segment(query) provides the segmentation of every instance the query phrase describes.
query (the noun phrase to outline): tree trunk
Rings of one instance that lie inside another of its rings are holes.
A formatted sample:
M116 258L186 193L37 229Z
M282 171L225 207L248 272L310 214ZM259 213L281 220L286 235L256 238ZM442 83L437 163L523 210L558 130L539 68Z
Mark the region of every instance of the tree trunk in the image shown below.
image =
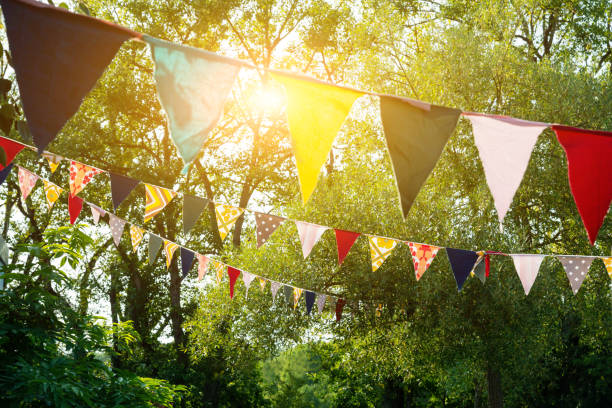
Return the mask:
M488 404L489 408L503 408L503 397L501 383L501 376L498 368L493 367L489 365L487 369L488 395Z
M181 293L181 279L176 259L175 257L169 268L170 274L170 314L172 334L174 339L177 355L177 359L179 363L186 367L188 363L188 358L184 350L185 336L182 328L183 320L180 297Z

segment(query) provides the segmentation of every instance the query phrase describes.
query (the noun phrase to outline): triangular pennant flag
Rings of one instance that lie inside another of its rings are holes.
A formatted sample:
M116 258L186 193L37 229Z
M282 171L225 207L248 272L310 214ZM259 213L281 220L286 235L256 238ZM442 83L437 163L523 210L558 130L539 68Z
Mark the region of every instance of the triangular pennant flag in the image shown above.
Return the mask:
M321 314L323 311L326 300L326 295L322 294L318 294L317 296L317 300L316 301L319 314Z
M243 280L245 287L245 297L248 297L248 291L250 286L252 282L255 278L256 277L255 275L248 272L243 272Z
M145 183L145 189L146 197L144 222L147 222L164 209L168 204L177 194L176 192L157 186Z
M383 263L388 257L396 246L398 242L394 240L375 236L368 236L368 241L369 241L372 264L372 268L373 272L377 270Z
M10 173L14 165L12 164L14 163L10 163L9 165L0 170L0 185L3 184L6 179Z
M80 163L75 161L71 161L70 170L70 178L69 182L70 190L70 195L75 196L83 190L85 186L89 183L94 176L102 172L102 170Z
M577 294L589 270L589 268L595 257L581 256L568 256L558 255L557 258L562 264L565 270L574 294Z
M456 109L424 104L418 105L414 101L403 98L384 96L380 98L380 110L387 146L392 162L404 217L406 217L411 206L422 186L435 166L447 142L455 128L461 111Z
M18 171L18 177L19 185L23 200L26 200L29 195L34 187L39 177L38 175L31 172L19 166Z
M259 277L258 278L260 284L260 288L263 293L265 290L266 285L267 281L265 278Z
M63 191L63 189L56 185L48 181L43 179L44 190L49 209L51 209L53 205L57 200Z
M183 280L188 274L191 268L194 259L195 253L187 248L181 247L180 249L181 263L182 272L182 276Z
M256 229L257 239L257 246L258 248L262 246L282 223L286 220L285 218L263 213L255 212Z
M346 305L346 301L343 299L338 299L336 303L336 307L335 311L336 317L336 321L340 321L342 316L344 306Z
M178 246L177 244L168 240L164 240L163 245L164 243L164 248L166 264L167 269L169 268L172 261L173 256Z
M560 143L563 147L567 156L569 183L574 199L592 246L593 245L612 201L612 132L594 131L555 125L551 127L555 132Z
M241 272L241 271L233 267L229 266L228 265L227 271L229 278L230 297L232 300L234 293L234 286Z
M305 291L305 299L307 314L308 315L310 314L315 301L316 296L315 292L309 291Z
M526 295L528 295L538 274L540 266L546 255L518 254L511 254L516 270L524 289Z
M223 276L226 270L226 265L222 263L217 261L213 261L213 267L215 271L215 277L218 285L219 284L220 284L223 278Z
M360 235L360 233L356 232L335 229L335 234L337 246L338 256L338 263L341 265L343 261L353 245L356 240Z
M612 279L612 257L606 257L608 258L601 257L602 261L603 261L607 271L610 279Z
M144 35L144 40L150 44L155 65L155 76L159 98L168 118L170 134L185 163L193 161L203 146L209 133L221 117L225 103L240 68L239 62L199 49L178 45Z
M408 245L413 259L415 274L418 282L432 262L440 248L436 246L416 243L408 242Z
M476 277L484 284L486 280L486 261L484 262L482 261L486 259L484 253L481 255L479 252L479 257L475 265L470 274L470 276L472 276Z
M284 295L286 303L289 305L291 305L293 294L293 287L288 285L285 285L283 288Z
M461 290L464 283L478 259L478 255L476 252L467 250L448 248L447 246L446 250L457 285L459 291Z
M273 300L274 300L278 291L281 286L281 285L279 282L271 281L271 291Z
M83 200L79 197L75 196L74 197L69 195L68 200L68 205L70 220L70 224L72 224L73 225L81 212L83 204Z
M92 213L92 217L94 221L95 224L97 225L101 216L103 216L102 217L106 215L106 211L99 207L93 204L89 203L90 208Z
M208 268L210 260L207 256L199 254L195 254L198 260L198 280L201 281L208 271Z
M1 0L1 4L5 21L12 61L19 87L23 108L31 133L40 153L56 135L68 120L78 109L83 99L87 95L112 59L123 42L131 38L140 37L137 33L110 23L31 0Z
M494 201L500 223L502 223L505 216L511 205L514 195L520 184L530 159L532 151L537 141L538 137L549 125L545 123L528 121L505 116L464 113L472 124L474 139L479 152L486 179Z
M139 180L137 180L121 175L110 172L112 200L115 211L119 205L124 201L133 189L139 184Z
M294 288L293 291L293 307L295 310L297 306L300 298L303 291L303 289L299 288Z
M63 157L56 155L52 153L43 153L42 155L47 161L50 168L51 173L54 173L57 169L60 163L63 159Z
M4 137L0 137L0 146L4 151L6 160L5 163L0 162L0 169L3 169L10 164L11 164L15 157L25 146L20 143Z
M322 235L329 227L319 225L295 220L295 222L302 247L303 254L304 258L308 257L317 241L319 240Z
M192 229L200 215L205 208L208 204L209 200L205 198L202 198L185 194L183 198L183 231L185 235Z
M148 254L149 260L149 264L151 265L153 264L163 242L162 238L154 234L150 233L149 232Z
M295 155L303 201L307 202L317 183L318 177L322 167L327 160L334 140L351 108L355 100L363 94L359 92L348 89L310 80L305 80L298 77L278 74L272 74L273 78L284 85L287 97L287 114L293 149Z
M229 231L237 220L243 213L245 209L222 204L215 204L215 210L218 228L221 239L223 241L229 233Z
M130 235L133 251L136 252L137 248L141 242L144 236L144 230L141 228L135 225L130 225Z
M126 221L118 217L113 214L109 213L109 224L115 245L118 247L125 227Z

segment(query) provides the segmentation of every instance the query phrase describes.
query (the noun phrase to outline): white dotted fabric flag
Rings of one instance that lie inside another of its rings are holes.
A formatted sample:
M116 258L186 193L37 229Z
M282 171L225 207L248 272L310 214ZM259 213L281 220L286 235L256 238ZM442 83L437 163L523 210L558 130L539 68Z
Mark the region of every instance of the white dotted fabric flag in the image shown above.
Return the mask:
M574 294L577 294L588 272L589 268L595 257L567 256L557 256L557 257L564 267L572 289Z

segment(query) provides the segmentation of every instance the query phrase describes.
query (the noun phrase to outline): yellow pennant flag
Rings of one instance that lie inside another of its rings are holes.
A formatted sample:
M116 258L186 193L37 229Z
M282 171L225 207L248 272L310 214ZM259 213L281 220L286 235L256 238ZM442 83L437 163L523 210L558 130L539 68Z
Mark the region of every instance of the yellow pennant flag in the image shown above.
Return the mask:
M43 153L42 155L48 162L51 172L52 173L54 173L63 159L62 157L51 153Z
M136 251L138 246L142 240L144 235L144 230L134 225L130 225L130 234L133 250L135 253Z
M218 229L222 242L226 237L234 224L244 211L245 209L222 204L215 204L215 210L217 221Z
M179 246L175 243L167 240L164 240L164 249L166 261L166 265L168 269L170 265L173 257L173 255L178 247Z
M605 265L610 278L612 279L612 257L607 257L609 258L601 258L603 261Z
M294 309L296 309L299 300L302 294L303 290L304 289L298 288L294 288L293 291L294 305Z
M220 284L226 271L226 268L224 264L216 261L213 261L213 267L214 267L217 284Z
M327 160L333 142L355 100L364 94L360 92L322 83L305 80L291 76L279 74L271 74L274 79L284 85L287 97L287 115L294 153L295 154L303 202L307 202L317 183L319 173L323 165Z
M56 185L46 180L43 180L44 186L44 190L48 205L50 210L53 205L57 200L63 191L63 189Z
M144 183L145 187L146 197L144 221L145 223L151 219L165 208L165 207L177 194L176 192L160 187Z
M391 253L396 246L397 245L397 241L390 239L374 236L368 236L371 254L372 264L372 270L375 271L379 268Z
M259 280L260 286L262 293L265 289L266 283L267 282L265 278L258 277L260 278L258 278Z

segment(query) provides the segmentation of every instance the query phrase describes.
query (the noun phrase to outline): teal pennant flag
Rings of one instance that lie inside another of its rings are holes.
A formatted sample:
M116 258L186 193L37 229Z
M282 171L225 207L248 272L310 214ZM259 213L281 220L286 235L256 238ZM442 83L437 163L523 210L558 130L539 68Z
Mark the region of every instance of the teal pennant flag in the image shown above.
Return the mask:
M155 65L155 76L159 98L168 118L170 134L186 164L194 160L205 142L208 134L220 119L224 105L240 68L240 63L213 53L198 49L174 44L148 36L142 38L150 45Z

